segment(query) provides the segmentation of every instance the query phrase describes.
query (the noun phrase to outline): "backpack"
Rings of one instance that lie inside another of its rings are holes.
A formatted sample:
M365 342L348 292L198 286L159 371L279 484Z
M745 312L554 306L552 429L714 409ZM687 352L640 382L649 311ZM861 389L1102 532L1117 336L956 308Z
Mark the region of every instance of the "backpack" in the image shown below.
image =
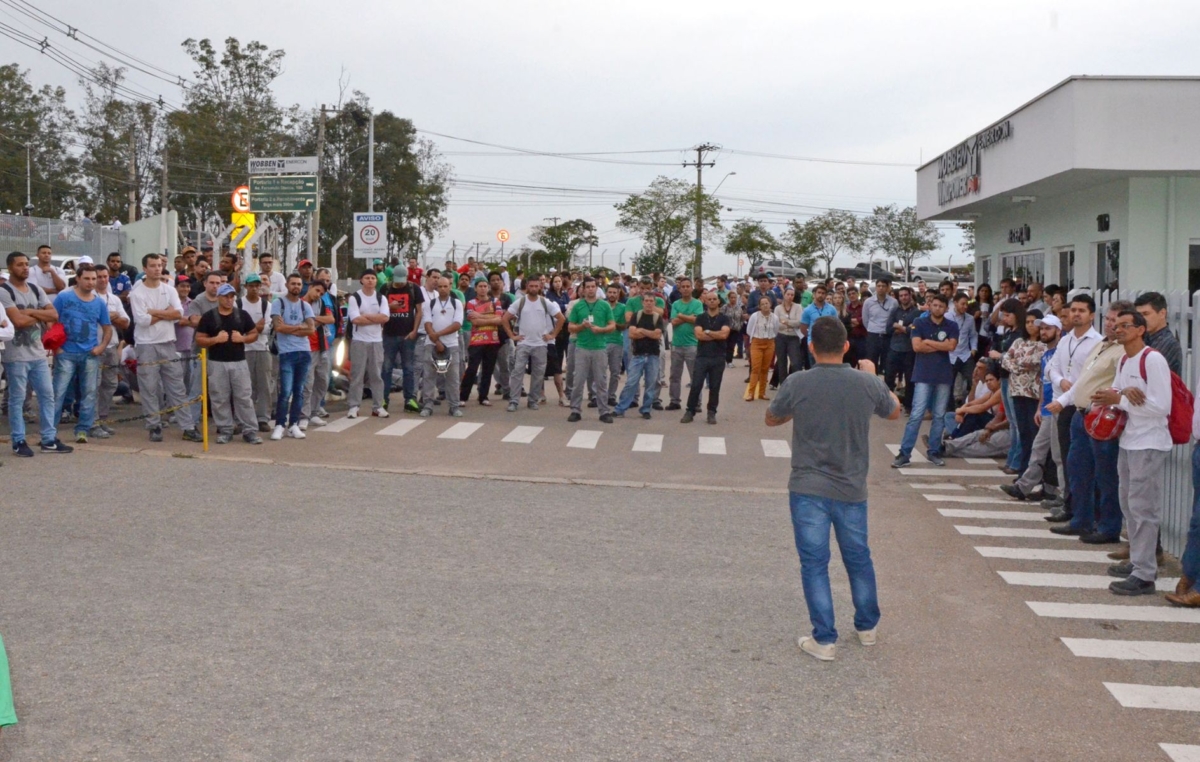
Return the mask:
M1180 445L1189 443L1192 433L1192 421L1194 409L1194 397L1183 380L1171 370L1171 409L1167 417L1168 427L1173 444ZM1146 358L1149 353L1157 351L1149 348L1141 356L1139 364L1140 375L1144 381L1148 381L1146 369ZM1121 358L1122 368L1127 358Z
M347 342L353 341L353 335L354 325L348 318L345 322L345 338ZM385 297L378 289L375 293L378 304L381 310L386 312ZM362 299L361 291L356 291L351 295L354 300L361 311ZM339 322L335 320L335 325ZM322 328L319 324L318 329Z

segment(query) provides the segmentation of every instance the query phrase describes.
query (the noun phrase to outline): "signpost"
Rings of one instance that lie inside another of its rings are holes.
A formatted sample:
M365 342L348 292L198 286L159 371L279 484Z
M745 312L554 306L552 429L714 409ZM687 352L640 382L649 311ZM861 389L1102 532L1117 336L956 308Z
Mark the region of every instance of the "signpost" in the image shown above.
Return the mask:
M510 238L509 231L502 229L497 232L497 240L502 244L507 242Z
M387 229L386 213L376 213L354 213L354 233L353 256L360 259L386 259L388 252Z
M231 203L235 212L242 213L250 212L250 206L249 199L250 187L243 185L236 188L231 195Z
M316 174L318 170L318 164L316 155L311 157L291 157L253 158L249 160L249 175Z
M315 175L288 175L251 177L249 188L249 211L258 213L267 212L299 212L310 211L315 207L317 191L317 179Z

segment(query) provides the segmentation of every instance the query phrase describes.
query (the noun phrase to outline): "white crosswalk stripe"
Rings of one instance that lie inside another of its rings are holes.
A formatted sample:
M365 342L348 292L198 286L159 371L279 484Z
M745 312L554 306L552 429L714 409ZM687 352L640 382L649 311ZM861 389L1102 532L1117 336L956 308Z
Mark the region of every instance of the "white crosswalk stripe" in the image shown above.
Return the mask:
M726 455L726 446L724 437L699 437L698 448L699 454L720 455Z
M638 434L632 447L632 452L661 452L663 444L664 435L650 434Z
M1159 746L1170 758L1174 762L1200 762L1200 745L1188 745L1159 743Z
M1030 512L965 509L957 509L939 508L938 511L943 517L988 520L1040 521L1044 518L1042 514Z
M1200 624L1200 609L1185 609L1156 605L1083 604L1052 602L1034 602L1026 601L1027 605L1039 616L1055 618L1088 619L1123 621L1155 622Z
M976 546L975 550L985 557L1018 560L1098 563L1110 565L1114 563L1104 551L1066 550L1029 548Z
M998 466L997 460L989 458L964 458L964 460L967 464L974 465L983 465Z
M1068 638L1064 637L1060 640L1078 657L1147 661L1160 661L1184 663L1200 663L1200 643Z
M973 495L965 496L934 494L932 495L924 495L925 499L932 502L948 502L995 505L1006 505L1015 508L1021 505L1019 502L1007 499L1001 496L977 496ZM1040 512L1036 515L1041 516L1046 514Z
M463 440L468 438L485 424L479 423L460 422L455 424L438 436L439 439Z
M916 489L944 490L953 491L966 491L965 485L954 483L935 483L931 484L909 483L909 487Z
M566 447L585 449L595 449L603 432L592 430L577 430L568 442Z
M1200 712L1200 688L1192 687L1143 685L1105 682L1104 685L1122 706L1128 708L1142 708L1194 712Z
M766 457L791 458L791 452L790 443L785 440L773 440L763 439L761 441L763 452Z
M915 449L914 449L910 456L911 462L917 464L929 464L928 459L922 454ZM893 456L898 456L900 452L901 444L888 444L886 446Z
M423 419L404 419L396 422L377 432L376 435L393 436L404 436L418 427L426 421Z
M1047 529L1034 529L1003 527L982 527L959 525L955 525L955 529L961 534L972 536L1011 537L1018 537L1042 539L1054 539L1078 542L1077 537L1054 534Z
M946 478L983 478L990 479L994 478L1007 479L1012 478L997 469L960 469L933 467L923 468L915 468L910 467L902 469L903 478L921 477Z
M309 426L308 433L324 432L327 433L339 433L344 431L367 420L367 417L349 418L344 417L330 422L326 426L322 427Z
M1023 586L1082 589L1107 589L1115 579L1106 575L1072 574L1010 571L998 571L997 573L1007 582L1012 585ZM1169 592L1175 589L1178 579L1171 577L1163 577L1156 580L1156 589L1161 592Z
M544 427L532 426L517 426L500 441L507 443L513 443L530 444L544 429Z

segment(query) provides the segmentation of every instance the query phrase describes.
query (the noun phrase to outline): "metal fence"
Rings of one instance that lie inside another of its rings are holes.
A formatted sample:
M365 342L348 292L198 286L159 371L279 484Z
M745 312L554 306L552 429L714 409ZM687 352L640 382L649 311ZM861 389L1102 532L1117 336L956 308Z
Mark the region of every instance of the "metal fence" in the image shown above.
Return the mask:
M79 222L55 219L0 214L0 252L22 251L32 256L40 245L50 245L56 255L71 258L87 255L97 262L102 262L109 253L116 251L124 254L122 231L103 227L90 221Z
M1193 495L1191 460L1192 444L1173 447L1167 469L1165 499L1161 528L1162 542L1165 549L1178 557L1182 554L1192 513ZM1200 338L1200 291L1192 293L1181 290L1162 292L1168 303L1168 325L1179 340L1183 351L1183 378L1193 393L1197 393L1197 374L1200 357L1196 343ZM1108 290L1094 293L1097 303L1097 330L1103 331L1102 320L1109 304L1119 299L1133 301L1142 292L1130 290Z

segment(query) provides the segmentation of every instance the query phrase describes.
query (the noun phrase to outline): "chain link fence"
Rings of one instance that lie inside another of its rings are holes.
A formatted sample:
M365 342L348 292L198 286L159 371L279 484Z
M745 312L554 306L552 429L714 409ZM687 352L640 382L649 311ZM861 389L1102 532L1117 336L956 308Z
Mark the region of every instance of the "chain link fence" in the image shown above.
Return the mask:
M0 214L0 257L12 251L21 251L32 258L40 245L50 245L56 256L71 260L86 255L101 263L109 253L116 251L125 254L124 237L121 230L106 227L87 221L82 222L4 214Z

